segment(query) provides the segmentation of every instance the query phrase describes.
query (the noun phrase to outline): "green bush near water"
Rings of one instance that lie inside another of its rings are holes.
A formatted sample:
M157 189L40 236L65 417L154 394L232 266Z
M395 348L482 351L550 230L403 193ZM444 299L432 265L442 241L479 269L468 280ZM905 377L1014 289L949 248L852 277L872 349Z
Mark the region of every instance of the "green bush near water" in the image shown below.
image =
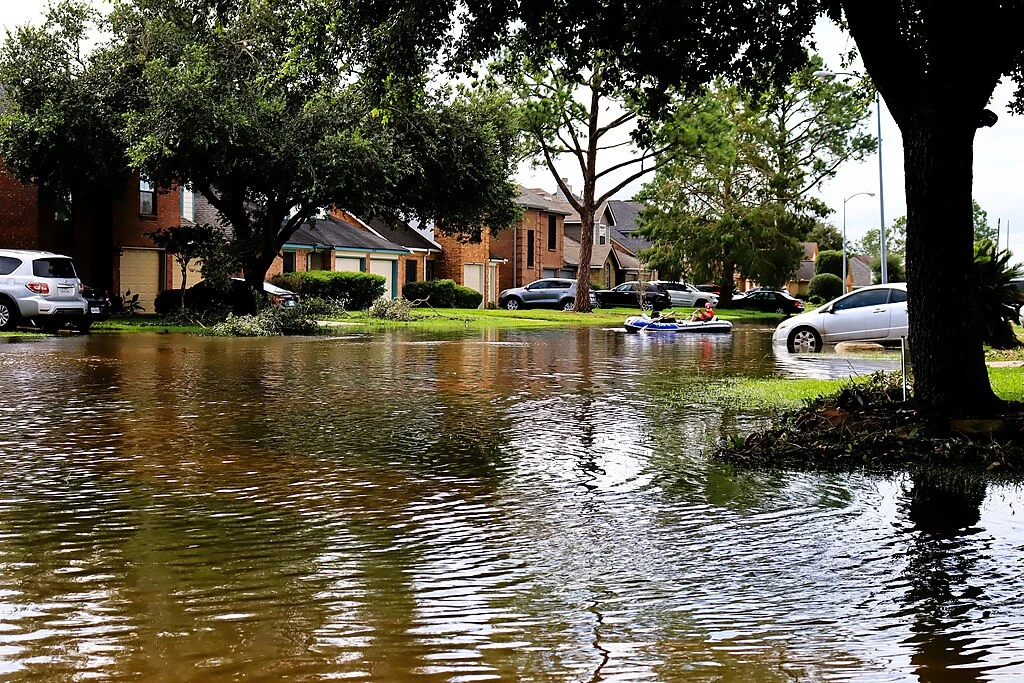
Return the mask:
M810 281L808 287L808 293L809 297L819 297L825 301L829 301L842 295L843 291L843 283L839 276L829 273L815 275Z
M483 298L482 294L468 287L456 284L453 280L447 279L442 280L420 281L407 283L403 289L403 297L409 301L426 300L427 305L436 308L479 308Z
M343 300L347 308L354 310L362 310L367 308L378 298L384 294L386 280L383 276L367 273L322 271L308 271L278 274L272 277L270 283L294 292L303 297L317 297L323 299Z

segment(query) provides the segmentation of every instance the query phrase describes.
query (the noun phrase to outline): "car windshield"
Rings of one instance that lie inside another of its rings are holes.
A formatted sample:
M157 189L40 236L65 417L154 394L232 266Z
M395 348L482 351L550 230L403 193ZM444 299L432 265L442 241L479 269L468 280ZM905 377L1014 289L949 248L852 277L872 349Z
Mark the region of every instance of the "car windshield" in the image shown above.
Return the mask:
M33 273L36 277L57 278L75 278L76 275L71 258L41 258L33 261Z

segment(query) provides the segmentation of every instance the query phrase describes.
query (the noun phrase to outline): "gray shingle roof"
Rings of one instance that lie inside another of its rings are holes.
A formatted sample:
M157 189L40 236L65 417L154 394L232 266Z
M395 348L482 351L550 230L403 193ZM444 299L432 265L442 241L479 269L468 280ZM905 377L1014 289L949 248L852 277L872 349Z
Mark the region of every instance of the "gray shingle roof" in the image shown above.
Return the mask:
M373 218L366 221L369 226L387 240L410 249L430 249L437 250L439 247L403 221L392 222L377 218Z
M531 208L540 210L549 213L567 216L573 213L571 208L568 204L557 200L550 195L540 190L529 189L519 185L520 195L517 200L517 204L525 208Z
M382 238L369 231L330 215L330 217L304 222L289 240L287 244L305 245L325 247L397 251L404 252L408 251L403 246Z

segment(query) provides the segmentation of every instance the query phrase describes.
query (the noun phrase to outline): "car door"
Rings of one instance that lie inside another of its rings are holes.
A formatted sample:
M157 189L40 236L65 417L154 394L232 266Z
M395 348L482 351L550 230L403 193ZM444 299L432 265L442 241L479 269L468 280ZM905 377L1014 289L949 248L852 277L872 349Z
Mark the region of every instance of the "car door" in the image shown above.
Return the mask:
M892 340L898 340L902 337L908 336L909 328L907 306L908 297L906 291L898 288L892 288L889 299L890 317L890 330L888 338Z
M547 294L547 290L548 282L544 280L539 280L527 286L523 294L523 298L525 306L539 306L544 305L544 300Z
M628 307L635 308L639 306L639 301L637 297L636 282L628 282L617 286L611 290L611 295L612 305L616 307Z
M823 340L828 343L855 340L869 341L886 339L889 335L890 321L889 288L878 288L858 291L836 301L823 317Z

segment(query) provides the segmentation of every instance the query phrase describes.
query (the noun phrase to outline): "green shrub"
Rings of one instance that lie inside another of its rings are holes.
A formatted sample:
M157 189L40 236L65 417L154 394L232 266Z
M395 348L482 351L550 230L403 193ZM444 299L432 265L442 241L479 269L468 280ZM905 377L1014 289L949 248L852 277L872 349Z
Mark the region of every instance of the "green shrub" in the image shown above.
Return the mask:
M843 291L843 284L840 277L831 273L825 273L816 275L810 280L808 292L810 297L818 297L824 300L830 300L842 295Z
M292 291L303 297L314 297L343 300L348 308L361 310L367 308L378 298L384 294L386 280L383 276L366 273L322 271L309 271L278 274L271 279L271 283Z
M369 316L379 319L401 321L408 321L412 319L411 312L411 304L407 299L403 298L392 299L386 296L382 296L371 304L367 312Z
M300 305L306 316L313 318L333 318L345 316L348 314L343 300L323 298L314 296L302 299Z
M479 292L468 287L457 285L455 286L456 307L474 309L479 307L483 299L483 295Z
M451 308L456 306L456 283L448 278L439 280L408 282L403 289L403 297L409 301L426 300L427 305L437 308Z
M836 250L827 250L819 252L814 265L814 271L816 275L831 273L836 276L841 278L843 267L843 255L842 251Z
M813 295L808 298L808 303L816 305L820 305L825 303L825 299L817 295Z

